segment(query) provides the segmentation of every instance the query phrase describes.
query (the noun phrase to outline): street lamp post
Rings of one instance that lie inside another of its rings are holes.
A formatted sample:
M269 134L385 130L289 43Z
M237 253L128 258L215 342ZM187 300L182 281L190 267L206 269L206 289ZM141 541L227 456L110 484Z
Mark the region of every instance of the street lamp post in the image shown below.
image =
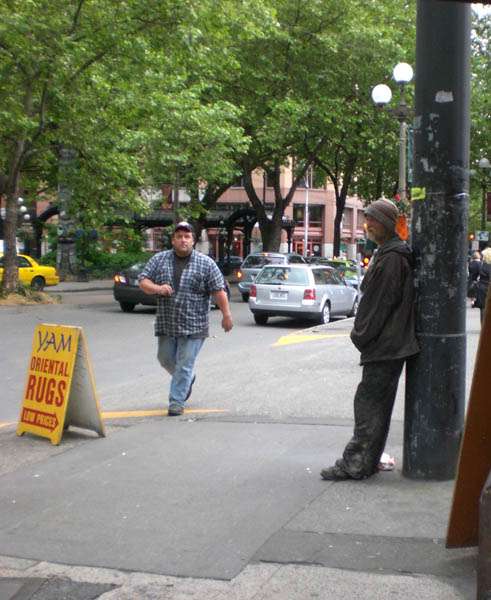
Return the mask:
M487 184L486 177L483 176L481 186L482 184L482 195L481 218L481 230L486 232L487 226ZM491 164L488 158L484 157L479 160L478 167L486 174L491 171Z
M393 70L393 77L400 89L400 95L399 102L396 108L390 111L398 120L400 124L399 137L399 165L398 188L399 199L403 204L407 198L407 120L410 113L410 109L406 102L405 93L405 86L413 79L413 70L410 64L404 63L398 63ZM388 85L382 84L378 84L372 90L372 99L377 106L382 107L389 103L392 97L392 92Z

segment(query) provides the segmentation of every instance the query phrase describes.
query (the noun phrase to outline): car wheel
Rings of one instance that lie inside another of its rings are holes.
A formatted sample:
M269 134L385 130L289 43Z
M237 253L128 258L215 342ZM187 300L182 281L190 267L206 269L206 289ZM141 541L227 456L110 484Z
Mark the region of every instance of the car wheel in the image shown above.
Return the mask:
M120 306L122 311L126 313L132 312L134 310L135 306L135 304L134 303L126 302L120 302Z
M41 291L43 290L45 286L45 282L44 278L40 276L37 276L32 279L31 284L31 288L36 291Z
M242 299L244 302L248 302L249 298L249 294L247 293L242 293Z
M349 314L348 313L348 317L355 317L358 309L358 298L355 298L355 300L352 308Z
M325 324L329 323L331 315L329 301L328 303L327 300L322 309L322 311L319 318L320 324Z
M259 325L266 325L268 320L268 315L256 314L254 314L254 319L256 324Z

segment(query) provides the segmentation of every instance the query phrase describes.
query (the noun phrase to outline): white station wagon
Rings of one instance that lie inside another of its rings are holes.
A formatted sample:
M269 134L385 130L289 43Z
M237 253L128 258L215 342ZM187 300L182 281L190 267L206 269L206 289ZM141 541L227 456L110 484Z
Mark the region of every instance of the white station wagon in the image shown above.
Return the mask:
M255 322L260 325L265 325L269 317L278 316L297 318L302 318L320 323L328 323L332 316L355 316L358 305L358 294L357 290L346 284L335 269L330 267L311 265L267 265L262 268L250 289L249 300L249 307L253 314Z

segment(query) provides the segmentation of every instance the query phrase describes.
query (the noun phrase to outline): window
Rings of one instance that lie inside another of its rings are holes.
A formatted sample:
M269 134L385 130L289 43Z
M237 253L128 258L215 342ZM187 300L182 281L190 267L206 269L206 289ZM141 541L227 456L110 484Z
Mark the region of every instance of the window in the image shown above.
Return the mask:
M330 284L331 285L343 285L343 283L339 275L336 270L332 269L326 270L328 269L325 270L326 276L326 283Z
M271 267L263 269L256 280L257 284L276 285L288 284L291 285L299 285L303 286L308 285L308 272L304 269L292 269L288 267Z
M292 264L304 264L306 261L299 255L291 255L289 256L288 257L288 262Z
M363 229L364 227L365 219L365 215L363 210L358 210L357 213L357 228L359 229Z
M309 205L309 227L322 227L323 215L324 206L319 205ZM305 206L302 204L294 204L293 217L295 221L297 226L304 227L304 218Z
M31 268L32 266L29 261L25 258L20 256L17 256L17 265L19 268L23 268L28 267L26 268Z
M346 207L344 210L342 221L342 228L345 229L351 229L352 223L353 213L353 209L351 208Z
M270 264L284 264L285 260L283 256L274 257L262 255L249 255L246 259L242 267L243 268L260 268L265 265Z
M245 187L244 184L244 179L241 175L241 177L238 177L234 182L231 187L234 188L241 188Z
M267 170L263 171L264 185L267 187L274 187L275 178L275 174L274 170L270 169L265 169Z
M325 271L321 269L314 269L313 271L314 281L316 285L325 285L327 282Z

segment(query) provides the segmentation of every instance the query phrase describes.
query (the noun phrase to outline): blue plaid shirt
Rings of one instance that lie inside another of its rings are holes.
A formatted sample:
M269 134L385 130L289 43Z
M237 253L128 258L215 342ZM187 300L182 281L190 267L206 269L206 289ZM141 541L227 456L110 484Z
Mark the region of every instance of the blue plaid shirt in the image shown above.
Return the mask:
M209 302L211 293L224 289L224 281L223 276L216 264L211 258L193 249L188 263L182 274L178 291L169 297L157 296L157 310L155 324L155 335L160 336L164 335L173 337L202 334L204 338L208 335L209 313ZM139 276L139 280L147 278L158 285L169 284L174 290L174 249L155 254L148 262Z

